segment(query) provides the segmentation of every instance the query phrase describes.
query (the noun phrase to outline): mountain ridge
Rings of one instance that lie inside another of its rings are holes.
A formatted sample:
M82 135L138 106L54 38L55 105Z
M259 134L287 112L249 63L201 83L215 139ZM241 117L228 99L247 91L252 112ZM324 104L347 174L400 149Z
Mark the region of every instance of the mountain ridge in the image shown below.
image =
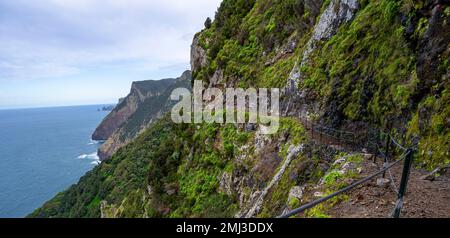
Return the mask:
M191 75L190 71L185 71L180 77L176 78L164 79L156 81L152 80L133 82L131 88L129 95L123 99L109 115L105 118L92 135L92 139L104 141L98 152L100 159L103 160L110 158L113 153L136 137L144 129L155 120L170 109L170 106L174 104L170 99L170 94L174 89L179 87L186 88L190 88Z
M155 217L173 218L188 217L276 217L300 205L332 193L361 178L369 166L377 166L366 159L374 156L362 151L349 151L332 143L317 143L302 122L302 118L338 129L363 133L370 128L388 131L405 145L412 145L419 140L414 166L431 170L442 168L449 164L449 98L450 12L449 1L339 0L314 1L310 0L224 0L217 11L214 22L195 35L191 49L191 62L193 79L202 80L206 86L233 87L284 88L281 105L283 109L279 133L269 136L259 135L254 128L246 125L190 124L174 124L167 114L109 159L82 178L79 183L60 194L29 216L34 217L103 217L107 218L138 217L142 218ZM345 194L305 212L299 217L331 217L333 208L351 202ZM367 211L367 216L381 216L375 211ZM339 216L352 217L351 209L345 209L350 213Z

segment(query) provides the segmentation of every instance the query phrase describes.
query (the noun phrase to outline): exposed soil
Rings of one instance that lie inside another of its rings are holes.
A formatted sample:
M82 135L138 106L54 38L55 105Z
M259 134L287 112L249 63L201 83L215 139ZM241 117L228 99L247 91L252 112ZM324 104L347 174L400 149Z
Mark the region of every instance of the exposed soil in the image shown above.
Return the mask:
M450 176L441 176L434 181L430 181L422 179L423 176L429 174L425 171L416 169L412 169L401 217L406 218L450 218ZM363 186L354 190L348 194L350 199L337 205L328 213L333 217L340 218L387 218L391 217L397 199L397 195L392 185L386 188L381 188L376 185L376 179ZM366 161L362 177L372 174L379 170L379 165L375 165L370 161ZM391 172L398 188L402 172L402 163L393 168Z
M348 193L349 199L337 205L327 213L336 218L387 218L391 217L395 207L397 199L397 191L401 178L404 164L400 164L391 169L391 173L395 183L384 188L377 186L376 179L355 189ZM407 193L404 199L404 204L401 217L406 218L450 218L450 175L448 174L439 177L433 181L424 180L423 177L430 173L420 169L412 168L407 189ZM319 144L324 144L339 150L354 151L354 148L341 143L335 138L322 134L315 134L308 125L308 122L302 121L310 135L309 136L312 141ZM378 165L370 160L364 162L361 178L367 177L379 171L382 167L382 159L378 159ZM390 179L389 172L385 177Z

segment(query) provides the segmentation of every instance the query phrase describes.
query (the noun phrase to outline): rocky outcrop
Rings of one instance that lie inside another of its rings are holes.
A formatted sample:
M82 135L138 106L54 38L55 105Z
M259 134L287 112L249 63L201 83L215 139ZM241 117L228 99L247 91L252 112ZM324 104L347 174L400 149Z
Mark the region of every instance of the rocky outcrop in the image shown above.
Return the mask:
M266 195L267 195L270 189L274 186L276 186L279 181L284 174L291 162L298 154L302 152L304 146L303 145L297 146L293 146L293 145L289 148L287 157L283 164L279 170L268 185L268 186L261 191L254 193L254 198L251 202L252 205L248 211L246 211L242 214L238 214L238 217L251 218L258 214L260 211Z
M117 106L102 122L97 128L93 134L91 139L101 141L106 140L132 116L136 111L140 105L148 98L155 97L161 94L164 89L175 82L176 79L164 79L159 81L149 80L147 81L133 82L131 88L129 95L126 98L119 100L119 104Z
M417 64L417 76L422 79L420 87L421 89L421 94L425 94L443 77L442 73L439 69L441 62L446 59L443 56L444 51L450 51L449 47L450 39L450 15L446 15L444 11L445 7L445 2L450 5L450 1L436 1L438 2L442 2L429 7L431 10L428 14L432 15L429 21L429 26L422 39L419 44L419 54Z
M92 137L93 140L101 141L102 140L107 140L129 117L136 111L138 103L138 98L133 95L135 93L131 92L129 97L121 102L102 122L97 128L93 134Z
M200 45L200 34L197 34L194 38L191 47L191 68L192 72L198 71L199 70L207 65L208 63L206 52L204 48Z
M128 99L127 111L119 106L116 113L122 110L129 113L126 120L111 135L100 150L100 156L105 159L127 143L125 148L90 173L77 184L33 214L37 217L81 216L95 217L275 217L339 190L378 171L382 163L373 163L376 153L365 150L360 153L344 145L336 145L334 140L314 138L315 131L298 116L338 129L363 133L370 137L369 125L383 130L382 120L399 121L388 119L399 110L403 126L411 127L411 134L422 138L416 162L417 166L448 164L448 59L449 23L450 8L444 5L444 0L419 0L413 5L411 1L381 0L362 1L352 0L256 1L224 1L212 26L196 35L191 50L191 66L197 76L211 86L268 87L283 87L287 84L282 104L284 110L279 133L268 136L257 134L258 125L175 125L167 117L154 123L169 105L166 100L168 87L149 97L141 85ZM391 181L379 181L379 188L373 180L371 185L357 188L358 194L350 194L349 209L334 213L330 210L340 201L339 197L301 215L311 217L354 216L351 208L363 202L368 205L365 197L377 197L370 204L373 212L384 206L383 217L392 212L391 201L395 201L396 196L378 204L381 195L373 191L390 191L394 185ZM433 174L424 178L435 182L419 180L419 184L439 184ZM439 210L448 211L448 199L441 199ZM439 189L415 190L424 195ZM439 175L450 171L448 165ZM400 129L394 133L403 136L404 132ZM443 190L433 197L442 198ZM435 205L425 206L419 206L423 210ZM432 159L422 159L433 154Z
M316 25L313 31L313 34L307 44L301 60L297 62L291 73L289 77L287 86L285 90L286 94L293 94L298 93L298 85L301 75L300 68L306 65L311 54L317 47L317 43L323 40L329 39L336 33L340 26L340 25L353 19L354 16L359 7L358 0L338 0L336 1L331 1L325 10L320 16L319 22Z
M112 111L100 125L93 136L93 140L103 140L105 141L97 153L102 161L112 156L115 152L135 138L141 131L145 129L153 122L169 111L174 102L170 101L170 95L173 90L180 87L186 88L190 88L191 76L191 72L186 70L180 78L172 79L165 79L158 81L150 81L134 82L129 95Z

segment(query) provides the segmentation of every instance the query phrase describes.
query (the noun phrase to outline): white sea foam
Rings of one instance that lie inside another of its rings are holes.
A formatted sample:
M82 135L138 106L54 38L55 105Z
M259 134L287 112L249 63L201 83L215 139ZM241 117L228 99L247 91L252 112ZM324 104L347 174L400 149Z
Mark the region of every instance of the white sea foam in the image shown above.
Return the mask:
M89 154L85 154L78 156L78 159L89 159L94 161L90 163L94 165L99 165L101 162L97 152L96 152Z
M104 141L94 140L91 139L89 143L87 144L90 145L95 145L104 143Z
M78 155L78 159L85 159L90 155L84 154L79 156Z

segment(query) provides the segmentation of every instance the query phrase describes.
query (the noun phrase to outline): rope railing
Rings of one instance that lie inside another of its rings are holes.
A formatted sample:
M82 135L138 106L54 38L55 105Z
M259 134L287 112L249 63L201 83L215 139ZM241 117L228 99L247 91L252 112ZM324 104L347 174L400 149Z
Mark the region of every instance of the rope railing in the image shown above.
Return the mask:
M303 212L316 206L333 198L349 191L357 187L370 181L383 173L387 171L404 160L404 158L403 158L391 164L387 167L370 176L355 183L342 189L327 196L314 201L302 206L302 207L293 210L277 218L289 218Z
M381 175L385 178L387 171L390 177L391 185L397 194L398 197L395 209L392 216L395 218L399 218L403 205L404 196L406 191L413 159L414 149L407 149L395 140L390 134L380 131L371 129L367 131L366 141L364 144L366 148L364 149L373 149L368 147L373 146L374 162L379 155L384 158L384 164L382 169L375 173L338 191L309 203L280 216L279 218L289 218L299 214L318 205L368 182ZM342 131L327 127L322 125L318 125L312 122L308 122L308 119L302 118L303 122L311 125L311 128L306 128L311 130L313 137L315 132L320 134L321 140L323 135L337 140L340 145L344 142L352 144L354 148L362 145L361 141L356 141L358 137L354 132ZM391 169L404 160L404 165L400 187L397 188ZM403 153L397 161L390 163L389 158L391 151L391 144L395 144L395 148L400 149ZM352 136L353 140L341 137L346 134ZM384 149L381 140L379 139L384 138L386 143ZM336 136L328 132L330 131L340 133ZM368 135L374 133L373 137Z

